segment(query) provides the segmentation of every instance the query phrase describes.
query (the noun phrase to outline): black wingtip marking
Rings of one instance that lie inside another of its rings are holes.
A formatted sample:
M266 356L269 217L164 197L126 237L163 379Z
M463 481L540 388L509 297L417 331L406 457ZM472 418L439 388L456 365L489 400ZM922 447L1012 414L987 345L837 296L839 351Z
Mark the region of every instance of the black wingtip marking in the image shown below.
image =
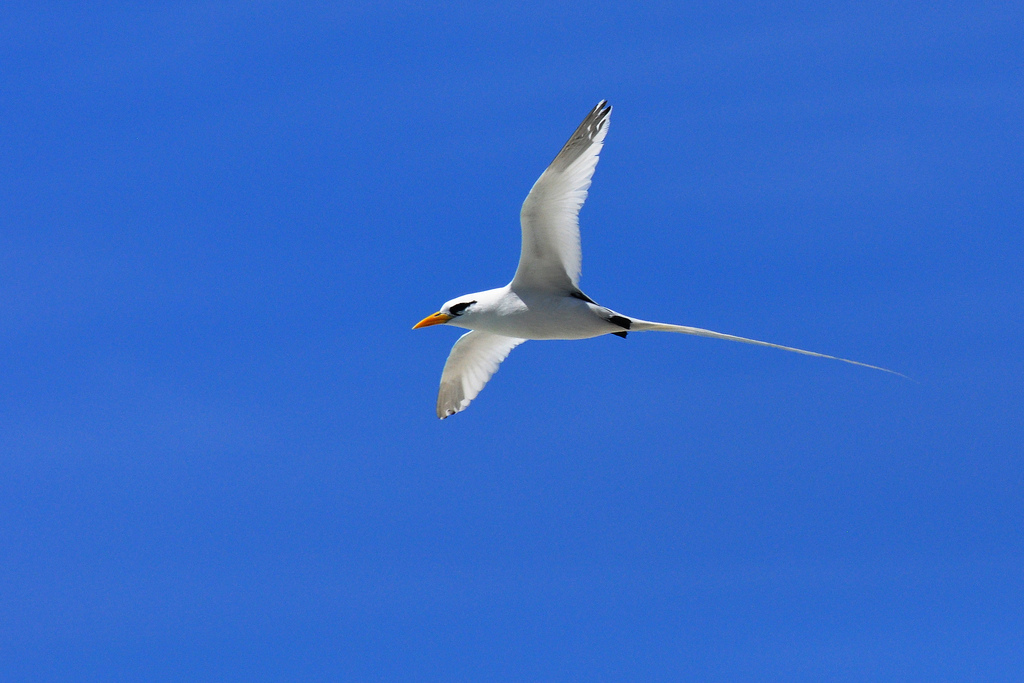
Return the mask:
M616 336L620 337L626 340L628 332L624 331L619 331L621 332L616 332L610 333Z
M552 162L551 166L556 170L563 170L582 155L607 126L607 117L611 110L611 106L606 106L606 101L602 100L583 120Z
M628 330L630 329L632 321L624 316L614 315L610 317L609 316L608 321L625 329Z

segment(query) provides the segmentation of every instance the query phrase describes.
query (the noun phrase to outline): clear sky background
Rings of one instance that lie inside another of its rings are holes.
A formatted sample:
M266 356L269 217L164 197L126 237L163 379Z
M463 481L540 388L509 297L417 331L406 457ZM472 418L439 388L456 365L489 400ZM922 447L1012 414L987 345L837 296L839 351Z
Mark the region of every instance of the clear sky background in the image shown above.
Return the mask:
M356 3L5 3L0 16L0 660L8 681L245 680L1019 681L1024 663L1024 5L1013 2L784 4L544 3L507 6ZM655 333L519 346L469 410L441 423L433 413L440 371L459 330L409 328L453 296L506 284L519 258L519 204L586 111L604 97L616 108L582 221L585 292L621 313L763 339L894 368L917 381L843 364L719 341Z

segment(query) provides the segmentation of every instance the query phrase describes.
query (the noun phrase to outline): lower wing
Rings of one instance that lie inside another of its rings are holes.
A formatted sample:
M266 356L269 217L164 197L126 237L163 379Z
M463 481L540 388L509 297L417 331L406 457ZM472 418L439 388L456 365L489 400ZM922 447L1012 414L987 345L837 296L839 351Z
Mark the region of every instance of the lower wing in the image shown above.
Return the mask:
M526 340L474 330L460 337L451 350L442 374L437 404L437 416L442 419L464 410L480 392L512 349Z

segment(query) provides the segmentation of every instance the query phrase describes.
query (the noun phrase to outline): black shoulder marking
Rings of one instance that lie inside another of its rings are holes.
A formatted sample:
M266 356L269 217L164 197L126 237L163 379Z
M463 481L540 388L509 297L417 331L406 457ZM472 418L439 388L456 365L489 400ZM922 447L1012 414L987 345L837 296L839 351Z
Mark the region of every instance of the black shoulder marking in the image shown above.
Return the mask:
M630 329L632 321L624 316L614 315L610 317L609 316L608 321L623 328L627 330Z
M576 290L569 295L573 297L587 302L593 304L597 305L595 301L594 301L582 292L578 290Z
M621 338L626 339L628 333L625 331L622 331L618 332L610 333Z

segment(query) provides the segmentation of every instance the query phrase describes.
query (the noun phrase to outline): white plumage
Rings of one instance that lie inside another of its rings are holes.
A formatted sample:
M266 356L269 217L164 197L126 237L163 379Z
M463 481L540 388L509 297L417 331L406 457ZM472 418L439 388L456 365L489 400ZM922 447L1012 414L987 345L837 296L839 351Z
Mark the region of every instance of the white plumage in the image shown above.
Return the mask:
M652 322L624 316L597 304L578 288L582 262L578 218L579 211L585 200L609 126L611 107L603 100L588 114L532 188L521 209L522 243L520 261L513 280L507 286L454 298L413 328L445 324L472 330L456 342L443 369L436 414L443 419L468 407L513 348L529 339L580 339L609 334L623 336L634 331L665 331L715 338L769 347L839 361L896 374L891 370L842 358L698 328Z
M578 219L579 212L588 195L588 191L608 129L611 108L603 100L587 116L550 165L537 180L523 204L521 212L522 242L520 262L511 285L517 288L565 289L578 287L582 259Z

